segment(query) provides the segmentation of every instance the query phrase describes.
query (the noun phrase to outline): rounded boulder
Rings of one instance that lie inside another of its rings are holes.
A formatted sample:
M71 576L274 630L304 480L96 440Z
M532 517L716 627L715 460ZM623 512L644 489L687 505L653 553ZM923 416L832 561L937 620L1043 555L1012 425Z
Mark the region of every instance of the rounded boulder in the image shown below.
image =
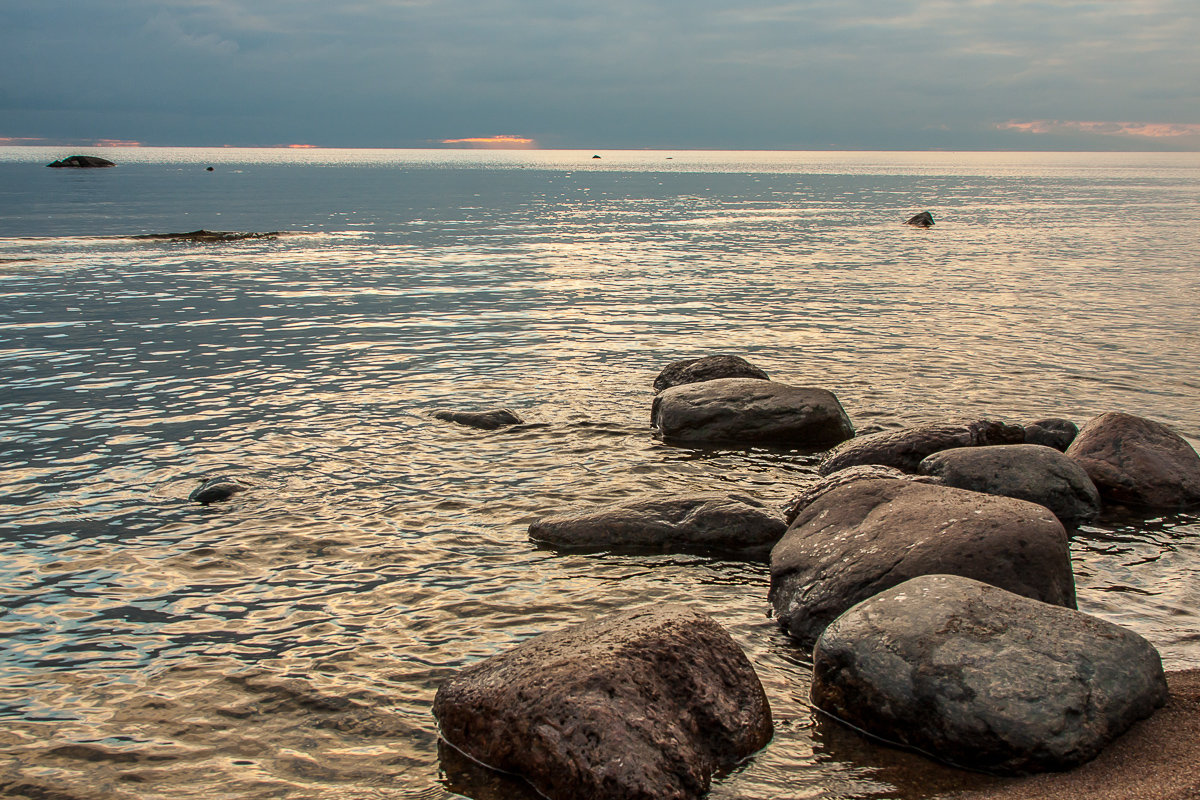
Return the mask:
M1156 509L1181 509L1200 505L1200 456L1181 436L1164 424L1131 414L1114 412L1101 415L1087 422L1065 453L1082 466L1105 499L1119 504Z
M656 393L674 386L726 378L749 378L763 380L769 380L767 373L740 356L725 354L720 354L692 359L686 359L673 362L663 369L655 379L653 386Z

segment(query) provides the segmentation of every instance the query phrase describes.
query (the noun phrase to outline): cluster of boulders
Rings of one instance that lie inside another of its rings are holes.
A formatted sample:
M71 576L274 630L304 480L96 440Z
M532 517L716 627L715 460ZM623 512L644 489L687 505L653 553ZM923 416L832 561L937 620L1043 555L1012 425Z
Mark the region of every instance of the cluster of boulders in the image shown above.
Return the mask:
M771 446L825 453L816 479L779 512L741 494L645 497L536 520L528 530L533 541L561 549L713 553L770 560L769 603L780 626L813 657L812 703L821 711L868 734L962 767L1008 775L1066 769L1084 762L1168 698L1160 654L1138 634L1077 611L1068 531L1098 515L1103 503L1173 511L1200 505L1200 458L1186 441L1162 424L1127 414L1103 414L1081 428L1056 417L1018 426L997 420L955 420L858 436L836 396L823 388L783 385L740 357L720 356L673 363L658 376L652 424L664 442L690 445ZM771 735L771 715L761 684L742 652L714 621L682 607L641 609L544 636L461 671L440 688L433 707L446 742L481 763L523 776L547 797L695 798L707 790L712 774L762 747ZM480 421L444 413L441 418L470 425Z

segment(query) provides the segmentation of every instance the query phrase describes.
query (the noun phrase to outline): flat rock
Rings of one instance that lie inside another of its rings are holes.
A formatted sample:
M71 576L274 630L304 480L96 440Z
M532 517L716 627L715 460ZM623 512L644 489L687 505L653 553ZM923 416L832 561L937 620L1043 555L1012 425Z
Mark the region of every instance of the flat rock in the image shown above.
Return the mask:
M132 239L207 242L225 242L260 239L277 239L282 233L278 231L264 232L240 231L213 231L204 229L189 232L141 234L128 237Z
M444 410L440 410L433 413L434 418L474 428L485 430L495 430L509 425L523 424L523 420L513 412L507 409L495 409L487 411L471 412Z
M1188 442L1164 424L1126 413L1113 412L1101 415L1087 422L1065 453L1084 468L1104 499L1118 504L1157 509L1180 509L1200 505L1200 457Z
M792 386L764 380L745 378L727 378L676 386L665 390L654 398L651 419L665 441L684 443L720 443L820 449L835 444L853 436L853 426L835 395L824 389Z
M663 369L655 379L653 387L656 393L674 386L725 378L751 378L763 380L769 380L767 373L738 355L719 354L705 357L681 360L673 362Z
M1042 445L1052 447L1060 451L1065 451L1074 440L1078 433L1078 426L1072 421L1059 418L1047 418L1032 422L1024 426L1025 434L1025 443Z
M921 474L934 477L944 485L978 492L1015 498L1039 504L1048 508L1066 525L1074 525L1093 519L1100 512L1100 495L1088 475L1078 463L1054 448L1032 444L960 448L942 451L929 456L920 462L918 470Z
M782 518L759 501L744 495L703 495L651 497L540 519L529 526L530 539L556 547L578 549L622 549L652 552L717 552L764 560L787 527Z
M928 574L957 574L996 585L1027 597L1071 608L1075 607L1075 591L1066 531L1049 509L1033 503L908 480L883 478L858 480L831 490L803 509L771 552L769 597L774 615L791 637L808 647L831 621L857 603L908 579Z
M532 639L506 652L463 669L440 687L432 704L444 740L491 768L520 775L550 800L681 800L700 797L708 790L713 772L730 767L766 745L773 731L769 706L760 681L742 650L714 620L682 605L666 605L633 610Z
M993 420L950 421L911 427L893 431L885 431L856 438L843 443L831 451L818 466L819 474L826 475L858 464L879 464L894 467L906 472L916 472L921 460L934 453L951 448L1024 443L1024 427Z
M814 649L813 704L834 717L882 739L918 750L959 766L1007 775L1068 769L1094 758L1106 744L1166 702L1168 692L1159 655L1151 644L1133 632L1085 614L1023 597L987 584L954 575L928 575L904 582L855 606L827 627Z
M201 485L191 492L188 498L191 501L206 505L215 502L219 502L227 500L236 494L249 489L247 485L231 478L222 476L202 480Z
M83 155L73 155L53 162L46 165L47 167L56 168L98 168L113 167L117 165L114 162L100 157Z

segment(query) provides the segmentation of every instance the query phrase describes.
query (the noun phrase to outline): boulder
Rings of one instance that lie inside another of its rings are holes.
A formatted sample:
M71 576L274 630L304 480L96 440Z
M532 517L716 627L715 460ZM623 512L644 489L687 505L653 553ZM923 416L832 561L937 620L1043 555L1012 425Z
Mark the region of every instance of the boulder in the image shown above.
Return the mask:
M713 772L730 767L767 744L773 731L769 706L760 681L742 650L714 620L682 605L668 605L632 610L527 641L513 649L461 670L438 689L433 705L443 738L456 748L493 769L519 774L550 800L585 798L603 800L698 798L708 790Z
M1029 502L900 479L863 479L829 490L801 512L771 552L769 597L775 617L792 638L809 647L831 621L858 602L913 577L929 574L956 574L993 584L1027 597L1071 608L1075 607L1075 591L1066 530L1047 508Z
M1164 424L1130 414L1114 412L1101 415L1087 422L1065 453L1084 468L1105 499L1119 504L1158 509L1180 509L1200 505L1200 457L1188 442Z
M769 380L767 373L739 356L722 354L700 358L680 360L667 365L655 379L653 387L657 393L673 386L725 378L751 378L763 380Z
M906 472L916 472L919 464L924 458L936 452L951 448L1024 443L1024 431L1022 427L998 421L984 419L968 421L948 421L871 434L845 442L830 452L817 468L820 474L827 475L850 466L862 464L880 464L894 467Z
M1106 744L1166 702L1168 692L1159 654L1149 642L1132 632L1083 613L1032 600L987 584L954 575L928 575L904 582L859 604L830 624L814 648L813 703L824 712L870 734L963 767L1005 774L1067 769L1092 759Z
M56 168L94 168L115 167L115 163L106 159L94 156L80 155L74 155L72 156L58 160L46 165L47 167Z
M1050 418L1035 421L1024 426L1025 436L1025 443L1042 445L1052 447L1060 451L1065 451L1073 441L1078 433L1078 428L1076 424L1069 420L1057 418Z
M175 233L160 233L142 234L130 236L130 239L207 242L227 242L260 239L276 239L281 235L280 231L263 232L243 231L213 231L205 229L199 229L194 231Z
M923 211L906 220L905 223L907 225L924 228L930 227L934 225L934 220L932 214L927 211Z
M726 553L764 560L787 527L781 517L753 498L740 495L704 495L652 497L541 519L529 526L529 537L535 541L556 547L580 549L620 549L655 552L709 552Z
M881 478L899 479L930 483L936 481L924 476L918 476L903 472L895 468L879 465L866 464L849 467L818 479L804 488L790 500L784 511L785 521L789 526L802 511L830 490L859 480Z
M1066 525L1073 525L1093 519L1100 512L1100 495L1088 475L1078 463L1054 448L1033 444L959 448L937 452L921 461L917 470L922 474L934 477L944 485L989 494L1015 498L1039 504L1048 508Z
M489 411L477 412L468 412L445 410L440 410L433 413L434 418L474 428L485 430L494 430L511 425L523 424L523 420L513 412L507 409L494 409Z
M191 492L187 500L205 505L215 502L226 501L235 494L247 490L248 486L234 479L222 476L209 479L201 479L201 485Z
M747 378L728 378L676 386L665 390L654 398L651 418L664 440L683 443L721 443L821 449L853 436L853 426L835 395L824 389L792 386L764 380Z

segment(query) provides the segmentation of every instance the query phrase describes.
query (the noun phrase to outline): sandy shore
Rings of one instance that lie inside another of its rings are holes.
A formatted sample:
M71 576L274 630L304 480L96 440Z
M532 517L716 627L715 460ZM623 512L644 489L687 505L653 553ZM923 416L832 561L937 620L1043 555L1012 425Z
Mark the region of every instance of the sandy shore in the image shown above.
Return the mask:
M1005 781L987 789L944 795L945 800L1094 800L1200 800L1200 669L1167 673L1171 696L1165 707L1133 727L1092 761L1070 772L1047 774Z

